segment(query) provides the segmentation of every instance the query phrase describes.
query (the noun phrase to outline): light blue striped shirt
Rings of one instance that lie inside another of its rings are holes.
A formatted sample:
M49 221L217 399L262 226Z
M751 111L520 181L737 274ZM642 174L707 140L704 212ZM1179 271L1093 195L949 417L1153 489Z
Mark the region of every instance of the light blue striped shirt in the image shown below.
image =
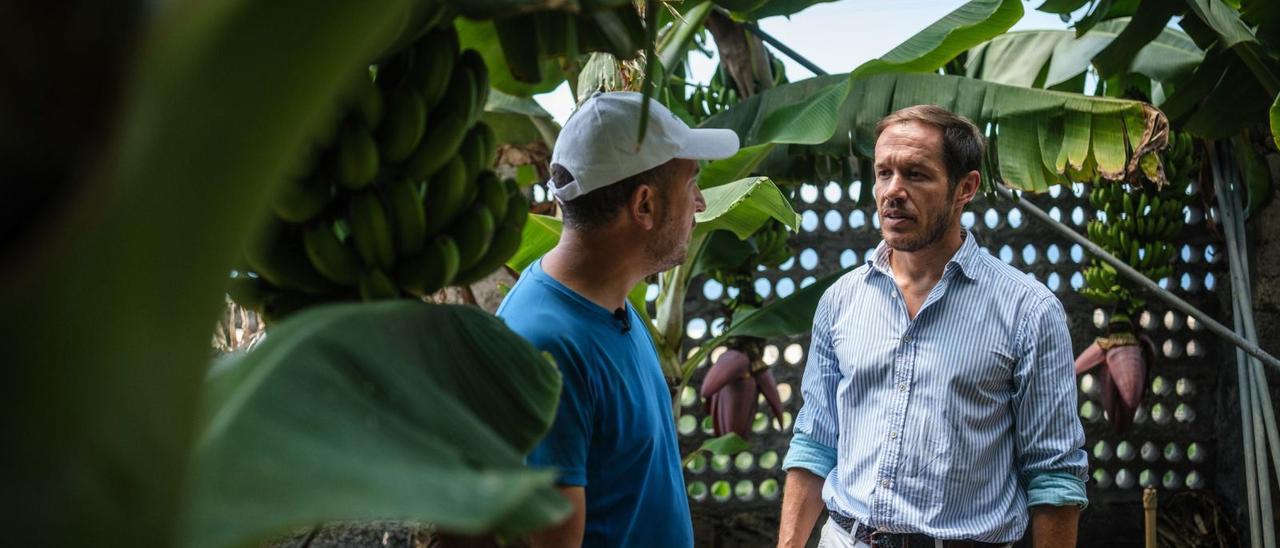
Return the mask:
M804 401L784 468L802 467L826 478L822 496L827 507L882 531L923 533L938 538L1012 543L1023 535L1029 519L1028 506L1039 504L1084 504L1087 467L1083 430L1077 416L1071 340L1062 304L1046 287L983 250L966 230L962 244L913 320L909 316L889 265L889 249L882 241L871 262L845 275L827 290L817 308L802 389Z

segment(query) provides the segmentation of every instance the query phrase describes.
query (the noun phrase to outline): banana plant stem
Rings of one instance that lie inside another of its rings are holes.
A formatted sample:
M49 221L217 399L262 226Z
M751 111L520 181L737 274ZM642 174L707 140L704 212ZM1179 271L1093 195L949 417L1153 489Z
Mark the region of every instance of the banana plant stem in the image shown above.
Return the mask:
M1022 210L1046 223L1063 236L1080 245L1091 254L1115 268L1119 273L1173 308L1194 318L1201 323L1211 332L1225 339L1280 372L1280 360L1263 350L1257 345L1241 337L1233 331L1198 309L1162 287L1071 228L1049 216L1046 212L1028 201L1022 200L1009 189L1000 184L994 184L994 189L1003 197L1010 200Z

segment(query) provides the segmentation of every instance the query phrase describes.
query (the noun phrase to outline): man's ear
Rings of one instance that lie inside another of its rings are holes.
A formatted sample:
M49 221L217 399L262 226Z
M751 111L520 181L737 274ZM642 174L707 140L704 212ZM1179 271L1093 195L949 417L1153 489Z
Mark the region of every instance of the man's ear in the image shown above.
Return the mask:
M968 204L976 195L981 183L981 178L979 172L975 170L965 175L957 184L956 193L956 203L962 207Z
M638 184L632 193L627 205L627 212L631 218L637 225L645 230L653 230L657 224L656 210L658 203L656 189L652 184Z

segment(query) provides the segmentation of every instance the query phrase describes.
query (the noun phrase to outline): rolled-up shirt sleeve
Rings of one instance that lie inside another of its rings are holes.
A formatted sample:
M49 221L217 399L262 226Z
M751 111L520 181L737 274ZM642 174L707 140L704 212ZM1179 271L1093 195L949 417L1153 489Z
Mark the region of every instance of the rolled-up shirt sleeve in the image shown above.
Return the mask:
M783 469L803 468L825 479L836 465L836 448L839 425L836 407L836 392L840 374L831 334L834 319L835 291L841 284L837 283L827 290L819 302L815 315L807 361L801 385L801 389L804 402L795 422L794 433L788 452L783 464Z
M1028 505L1087 505L1085 484L1088 468L1087 455L1082 448L1086 439L1076 411L1077 400L1071 341L1065 313L1057 298L1049 296L1042 299L1024 319L1017 335L1018 347L1023 351L1014 373L1015 391L1012 400L1015 424L1016 465L1028 497Z

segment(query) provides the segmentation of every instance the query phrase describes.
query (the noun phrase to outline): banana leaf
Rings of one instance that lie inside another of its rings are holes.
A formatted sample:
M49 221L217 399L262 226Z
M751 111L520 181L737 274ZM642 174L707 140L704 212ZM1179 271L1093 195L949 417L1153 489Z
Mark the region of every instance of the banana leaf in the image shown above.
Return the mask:
M778 143L816 144L826 142L838 128L840 106L845 103L854 81L859 78L883 73L930 72L939 69L959 54L1008 30L1024 14L1019 0L971 0L924 29L881 57L864 63L835 85L808 87L799 96L796 89L783 93L790 96L770 103L745 101L707 121L722 119L709 127L731 127L738 129L742 124L726 123L722 118L758 119L760 123L751 125L752 133L749 137L740 132L744 145L772 142ZM776 92L778 87L752 98Z
M926 72L938 69L964 51L1004 33L1016 23L1024 14L1020 0L973 0L962 5L888 52L883 57L866 62L852 71L852 78L894 72Z
M196 548L247 545L320 522L386 519L430 522L442 530L460 533L494 532L519 534L562 518L571 509L553 488L554 472L527 470L522 458L550 426L559 396L561 375L553 364L496 318L473 307L429 305L407 301L317 306L279 323L256 349L217 364L206 383L202 429L197 438L182 544Z
M771 219L776 219L793 231L798 230L800 218L774 183L765 177L752 177L702 191L707 206L704 211L696 215L695 236L702 235L718 230L728 230L744 240Z
M834 120L835 128L826 141L814 147L818 152L839 156L847 155L851 147L860 157L874 157L874 125L884 116L903 107L919 104L936 104L973 120L980 128L991 124L998 136L987 149L996 170L992 174L1013 187L1030 191L1043 191L1062 180L1069 170L1076 175L1098 173L1111 179L1127 179L1139 173L1139 159L1147 153L1164 148L1167 138L1167 121L1160 111L1142 102L1004 85L962 77L932 74L881 74L849 81L842 75L820 77L780 86L747 99L735 107L708 120L702 127L730 127L739 133L745 146L759 144L763 122L777 113L821 98L822 92L851 83L851 89Z
M549 149L553 148L560 129L549 113L530 97L519 97L507 94L491 87L481 119L494 130L497 143L524 145L537 141L543 141Z
M497 37L497 32L492 20L476 20L459 17L454 24L458 31L460 45L464 49L473 49L480 53L489 71L490 83L493 88L508 94L521 97L526 97L554 90L566 79L556 58L539 58L538 63L540 70L541 80L535 83L527 83L516 80L512 74Z
M775 148L775 143L763 143L756 145L742 148L732 157L707 163L700 170L698 181L699 187L704 190L748 177L754 173L763 161Z
M1128 30L1130 23L1127 18L1102 22L1081 37L1070 31L1025 31L1006 33L970 50L966 63L966 76L996 83L1025 87L1048 88L1064 83L1082 74ZM1144 75L1159 83L1176 83L1188 77L1204 58L1204 54L1185 33L1164 27L1153 39L1131 52L1127 63L1122 63L1122 70Z
M131 60L128 82L100 82L124 90L120 110L111 114L116 125L95 159L71 158L79 177L59 194L67 200L7 249L0 303L25 315L5 345L11 376L2 397L10 411L3 414L4 430L16 436L0 461L7 493L22 507L7 513L6 541L19 546L93 544L105 546L165 546L174 540L202 378L209 358L209 330L223 307L228 277L254 219L266 213L268 197L313 134L326 122L341 90L355 74L401 38L423 2L373 0L368 2L208 1L153 2Z

